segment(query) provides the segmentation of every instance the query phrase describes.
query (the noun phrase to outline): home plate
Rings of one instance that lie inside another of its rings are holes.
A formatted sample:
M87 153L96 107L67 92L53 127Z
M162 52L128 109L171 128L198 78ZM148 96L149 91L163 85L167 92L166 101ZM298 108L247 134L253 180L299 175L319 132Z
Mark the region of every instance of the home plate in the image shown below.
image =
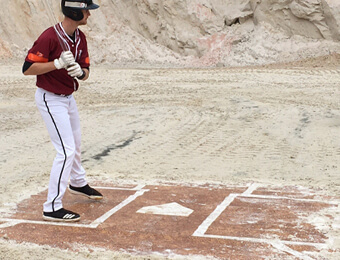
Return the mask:
M194 211L181 205L175 202L172 203L169 203L161 205L150 206L144 207L138 210L137 213L161 215L180 216L187 217Z

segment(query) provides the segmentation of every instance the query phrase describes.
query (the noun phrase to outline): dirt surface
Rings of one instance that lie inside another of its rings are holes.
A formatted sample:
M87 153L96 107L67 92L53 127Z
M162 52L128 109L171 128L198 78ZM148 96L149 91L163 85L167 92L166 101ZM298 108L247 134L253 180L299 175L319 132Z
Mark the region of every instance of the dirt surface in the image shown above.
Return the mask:
M207 183L229 185L247 185L251 183L299 186L313 189L321 196L340 196L340 147L339 72L337 68L337 55L301 63L242 68L186 69L115 69L102 65L93 66L90 79L82 83L79 91L75 95L80 112L83 134L83 163L90 181L99 181L149 185L165 182L198 184ZM55 154L43 122L34 104L35 78L21 75L21 63L9 64L1 63L0 68L0 165L1 218L10 216L16 209L18 203L46 189L51 165ZM53 255L57 259L106 259L112 256L121 259L165 258L182 259L182 256L143 255L120 252L111 253L100 248L87 248L80 245L77 250L46 246L39 246L29 243L19 244L5 236L7 232L2 230L0 242L0 255L8 259L26 259L28 255L34 260ZM316 212L310 223L328 238L332 238L331 252L326 252L325 259L339 259L340 238L339 229L339 207L332 207L326 211Z
M310 220L315 217L315 213L329 211L339 203L340 197L320 196L309 189L291 186L262 186L256 183L244 187L217 185L175 185L171 184L153 185L121 186L111 182L98 184L94 186L104 194L104 199L100 201L92 201L82 196L76 196L67 192L63 201L65 207L81 214L81 220L76 223L61 223L41 221L41 204L45 200L47 191L34 195L30 199L22 201L18 206L17 213L6 219L0 217L0 230L5 232L8 239L21 243L25 242L77 251L79 245L88 248L99 247L109 251L124 250L131 253L168 255L175 254L187 257L195 256L203 258L232 259L284 259L288 254L303 259L310 257L318 259L324 256L325 252L334 253L332 238L324 235Z

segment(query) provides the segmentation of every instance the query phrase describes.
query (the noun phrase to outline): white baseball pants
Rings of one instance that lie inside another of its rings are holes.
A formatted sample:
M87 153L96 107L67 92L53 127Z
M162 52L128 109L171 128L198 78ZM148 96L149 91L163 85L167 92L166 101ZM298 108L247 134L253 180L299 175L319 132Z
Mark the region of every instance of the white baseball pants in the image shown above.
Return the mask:
M51 169L47 200L43 206L43 212L51 212L56 211L62 208L62 199L65 193L69 180L71 185L77 187L82 187L86 185L85 172L81 164L81 135L80 122L76 102L73 95L67 96L60 96L42 89L38 88L35 95L36 103L45 123L52 142L57 152Z

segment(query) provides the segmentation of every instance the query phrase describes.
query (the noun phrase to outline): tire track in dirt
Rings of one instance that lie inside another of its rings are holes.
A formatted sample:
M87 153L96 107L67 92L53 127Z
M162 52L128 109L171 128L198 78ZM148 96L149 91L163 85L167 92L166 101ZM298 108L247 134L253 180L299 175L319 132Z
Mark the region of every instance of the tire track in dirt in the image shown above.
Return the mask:
M337 70L297 70L237 69L227 70L219 69L197 70L193 69L179 70L135 70L130 77L125 78L119 85L120 92L108 104L126 107L126 113L129 109L137 111L135 125L139 127L140 139L129 147L115 155L117 160L124 159L135 165L133 170L150 165L150 169L159 168L164 171L175 168L191 172L200 168L208 171L211 164L219 165L214 170L229 172L245 172L250 174L255 170L269 172L280 175L287 171L291 174L288 166L306 167L305 159L313 164L312 169L320 169L337 165L325 166L325 154L338 157L339 153L334 145L326 149L319 139L316 145L305 139L311 124L306 122L312 119L312 124L323 118L328 111L335 110L330 117L335 118L339 115L337 100L330 97L337 91L337 84L340 78ZM133 163L140 155L144 159L138 163ZM311 148L315 155L307 155ZM339 135L333 132L334 138Z
M93 68L90 79L82 84L81 88L75 95L79 107L83 131L84 164L90 172L105 172L110 176L126 178L191 180L203 178L207 180L244 182L256 179L271 182L283 179L293 181L300 180L315 184L321 179L331 186L338 178L337 173L339 168L340 150L337 144L340 137L340 115L338 103L340 75L338 70L278 69L123 69L112 69L105 67ZM6 128L1 128L2 142L8 153L14 153L19 146L26 150L35 149L39 145L45 148L35 153L40 156L49 151L50 147L38 139L44 125L33 127L41 122L33 101L35 87L33 78L23 78L18 74L11 74L9 70L1 76L1 98L11 103L3 103L1 121ZM18 139L22 144L11 145L9 140L15 137L7 131L16 128L17 133L30 132L30 140ZM104 151L109 151L106 156L98 160L93 159L96 154L100 154ZM121 145L129 139L128 145ZM31 126L26 122L31 119ZM141 172L149 174L140 176Z

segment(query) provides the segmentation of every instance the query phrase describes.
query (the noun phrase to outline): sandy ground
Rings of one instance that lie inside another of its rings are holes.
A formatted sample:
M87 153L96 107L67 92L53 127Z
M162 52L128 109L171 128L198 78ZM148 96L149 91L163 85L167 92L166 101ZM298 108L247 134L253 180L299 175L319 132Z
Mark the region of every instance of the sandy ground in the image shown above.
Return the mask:
M253 183L302 186L317 190L321 195L340 196L340 126L339 89L340 73L333 64L320 66L315 62L306 67L300 64L269 67L221 69L115 69L103 66L93 66L90 79L82 83L79 91L75 95L80 112L83 134L83 164L90 180L151 184L156 182L244 184ZM43 122L34 104L35 78L22 76L20 63L9 64L1 63L0 68L0 151L0 213L2 217L9 216L18 202L47 188L50 167L55 154ZM2 233L0 241L0 259L44 259L82 259L86 258L105 259L144 259L144 256L129 256L123 253L104 252L99 249L80 248L78 253L74 253L37 245L17 245ZM332 239L332 248L340 250L339 207L323 213L316 224ZM334 254L328 259L340 257ZM153 255L156 260L162 257Z

